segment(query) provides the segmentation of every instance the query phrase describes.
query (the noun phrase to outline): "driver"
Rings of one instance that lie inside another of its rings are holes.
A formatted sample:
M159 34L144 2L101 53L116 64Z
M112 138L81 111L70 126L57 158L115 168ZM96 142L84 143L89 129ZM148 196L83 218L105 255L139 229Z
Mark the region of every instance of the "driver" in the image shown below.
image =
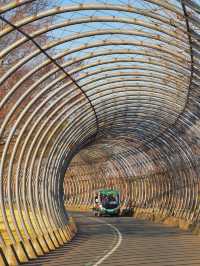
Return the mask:
M98 198L98 194L96 192L95 199L95 207L98 207L99 199Z

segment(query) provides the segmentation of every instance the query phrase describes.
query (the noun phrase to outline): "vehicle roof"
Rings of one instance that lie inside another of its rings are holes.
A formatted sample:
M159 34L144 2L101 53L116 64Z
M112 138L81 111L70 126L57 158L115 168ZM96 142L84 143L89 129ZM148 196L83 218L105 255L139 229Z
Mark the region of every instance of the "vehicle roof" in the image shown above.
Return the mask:
M101 189L97 191L100 192L102 194L119 194L119 191L112 189Z

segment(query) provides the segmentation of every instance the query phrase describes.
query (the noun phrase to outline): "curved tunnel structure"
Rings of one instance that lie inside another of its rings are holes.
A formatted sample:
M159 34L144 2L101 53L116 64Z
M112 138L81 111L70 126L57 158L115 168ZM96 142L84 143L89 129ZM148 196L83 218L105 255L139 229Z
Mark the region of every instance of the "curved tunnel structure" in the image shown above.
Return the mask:
M103 187L115 187L120 190L123 203L128 199L134 207L135 213L182 219L192 225L199 226L200 203L199 160L200 150L200 34L200 7L197 0L140 0L136 1L116 0L107 2L102 0L86 1L51 1L38 11L38 7L44 0L4 1L6 3L0 7L1 30L0 35L0 138L0 231L1 263L13 265L35 257L53 249L72 238L76 229L70 217L66 214L65 203L69 207L90 206L95 189Z

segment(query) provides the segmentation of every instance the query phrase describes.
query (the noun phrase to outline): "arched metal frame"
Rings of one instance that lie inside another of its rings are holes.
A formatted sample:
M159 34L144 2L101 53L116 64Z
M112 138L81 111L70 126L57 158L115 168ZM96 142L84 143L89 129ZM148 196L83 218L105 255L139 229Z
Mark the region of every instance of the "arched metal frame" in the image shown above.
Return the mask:
M92 3L69 4L43 11L35 15L27 15L13 23L10 19L12 12L28 4L35 4L36 0L21 0L12 2L0 8L0 18L5 27L0 33L0 41L7 43L0 53L3 72L0 77L0 117L1 121L0 132L1 141L0 150L1 161L0 166L0 263L5 260L11 265L26 261L53 249L71 238L76 230L65 210L64 203L68 207L86 208L92 204L94 191L101 187L114 187L120 190L124 207L127 199L133 204L136 213L142 212L148 215L173 216L195 223L199 223L199 173L198 169L199 141L199 108L200 60L199 47L200 7L193 1L182 1L141 0L136 4L106 4L99 0ZM4 61L10 56L18 53L27 43L31 44L31 49L8 68L3 68ZM54 37L53 41L48 38L45 44L40 44L40 38L51 33ZM30 31L31 26L40 21L40 26L35 30ZM53 22L47 26L42 23L47 18L51 18ZM17 31L19 38L13 42L12 37ZM58 31L62 31L62 38L58 37ZM19 76L20 70L24 76Z

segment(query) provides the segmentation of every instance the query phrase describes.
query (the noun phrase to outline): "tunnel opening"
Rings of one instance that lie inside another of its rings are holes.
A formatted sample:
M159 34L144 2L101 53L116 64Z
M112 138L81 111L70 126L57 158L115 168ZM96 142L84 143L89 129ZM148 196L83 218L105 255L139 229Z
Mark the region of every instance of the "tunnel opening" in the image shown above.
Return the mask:
M65 174L64 183L64 194L66 209L91 211L94 204L96 190L109 188L119 190L121 197L121 205L122 209L126 209L126 207L131 206L134 215L141 217L143 216L152 220L163 221L171 223L181 223L187 227L196 220L195 214L198 208L195 198L191 198L193 186L198 186L198 175L195 164L192 160L190 148L186 146L187 153L180 153L180 144L182 152L183 144L173 143L173 153L171 156L171 148L172 144L165 146L155 152L155 147L151 150L137 150L131 142L124 139L109 139L99 140L83 148L72 160ZM188 185L188 176L191 183ZM189 197L186 202L187 195Z

